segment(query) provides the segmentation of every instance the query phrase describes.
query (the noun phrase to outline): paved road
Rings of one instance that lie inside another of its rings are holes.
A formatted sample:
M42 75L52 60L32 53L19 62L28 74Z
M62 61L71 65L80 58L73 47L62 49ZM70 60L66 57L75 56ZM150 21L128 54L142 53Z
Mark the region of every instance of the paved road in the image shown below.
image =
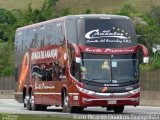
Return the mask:
M74 114L63 113L61 107L49 107L48 106L47 111L29 111L25 109L27 108L23 108L23 104L16 101L12 99L0 99L0 114L1 112L5 113L22 114L35 114L40 115L38 114L45 115L51 115L72 117L78 119L108 119L104 117L110 117L110 119L114 117L115 113L114 115L113 112L107 112L106 109L107 108L95 107L86 108L83 112ZM160 107L151 107L145 106L131 107L127 106L129 107L125 107L124 113L119 115L118 117L125 119L124 117L128 117L128 119L132 119L130 117L134 118L134 116L138 119L148 118L149 117L153 119L154 118L159 120L160 118ZM140 117L142 118L139 118Z

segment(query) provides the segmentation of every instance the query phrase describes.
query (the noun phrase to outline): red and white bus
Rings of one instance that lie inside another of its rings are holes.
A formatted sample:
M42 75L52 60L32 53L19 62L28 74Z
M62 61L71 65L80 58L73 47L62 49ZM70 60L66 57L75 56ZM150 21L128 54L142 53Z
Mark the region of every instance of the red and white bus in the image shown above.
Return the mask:
M137 43L135 30L132 21L127 16L109 15L94 15L75 15L67 16L31 25L19 28L16 30L15 43L15 73L14 77L17 82L15 97L18 101L23 102L25 107L30 110L46 109L47 106L62 106L64 112L73 112L77 110L82 110L87 107L96 106L107 107L109 111L111 108L116 113L122 113L124 109L124 106L130 105L131 106L138 106L140 99L139 67L138 56L138 52L141 48L143 52L143 59L146 64L148 61L148 50L144 46Z

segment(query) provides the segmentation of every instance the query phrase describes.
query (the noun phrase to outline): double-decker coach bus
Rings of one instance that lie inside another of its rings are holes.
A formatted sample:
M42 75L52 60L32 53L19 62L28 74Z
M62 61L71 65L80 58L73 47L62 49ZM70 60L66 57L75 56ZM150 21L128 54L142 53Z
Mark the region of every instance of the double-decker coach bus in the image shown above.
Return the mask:
M144 63L148 63L148 50L142 45L137 44L135 29L130 18L125 16L111 15L94 15L75 15L67 16L31 25L19 28L16 30L15 43L15 80L17 83L15 97L18 101L23 102L25 107L30 110L45 110L49 106L62 106L64 112L73 112L77 110L82 110L87 107L96 106L107 107L109 111L111 108L116 113L122 113L125 105L135 106L139 105L140 95L138 54L140 48L143 52Z

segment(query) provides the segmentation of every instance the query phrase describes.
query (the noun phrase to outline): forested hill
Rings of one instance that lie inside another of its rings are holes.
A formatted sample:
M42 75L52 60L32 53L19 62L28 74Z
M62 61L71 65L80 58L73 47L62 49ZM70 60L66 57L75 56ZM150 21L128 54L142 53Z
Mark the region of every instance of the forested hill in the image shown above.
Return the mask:
M43 21L67 15L74 14L86 14L95 13L93 14L100 13L98 14L105 13L123 15L131 17L135 25L138 38L138 43L145 45L149 49L151 61L147 67L141 64L141 69L156 69L160 67L160 57L159 53L152 53L152 47L156 44L160 44L160 0L0 0L0 76L8 76L13 75L14 69L14 42L15 30L20 27Z

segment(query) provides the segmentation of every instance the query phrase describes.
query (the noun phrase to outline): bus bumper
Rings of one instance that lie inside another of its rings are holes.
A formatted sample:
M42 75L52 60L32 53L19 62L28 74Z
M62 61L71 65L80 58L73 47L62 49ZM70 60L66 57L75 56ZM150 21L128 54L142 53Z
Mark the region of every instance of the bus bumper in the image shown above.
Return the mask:
M131 98L90 98L82 97L81 107L82 106L101 106L105 107L110 106L123 106L127 105L134 106L138 106L139 104L139 99L140 99L139 97Z
M86 106L84 107L91 106L101 106L105 107L110 106L123 106L127 105L134 106L138 106L140 101L140 88L133 90L123 93L97 93L90 91L80 90L79 93L79 105L82 106Z

